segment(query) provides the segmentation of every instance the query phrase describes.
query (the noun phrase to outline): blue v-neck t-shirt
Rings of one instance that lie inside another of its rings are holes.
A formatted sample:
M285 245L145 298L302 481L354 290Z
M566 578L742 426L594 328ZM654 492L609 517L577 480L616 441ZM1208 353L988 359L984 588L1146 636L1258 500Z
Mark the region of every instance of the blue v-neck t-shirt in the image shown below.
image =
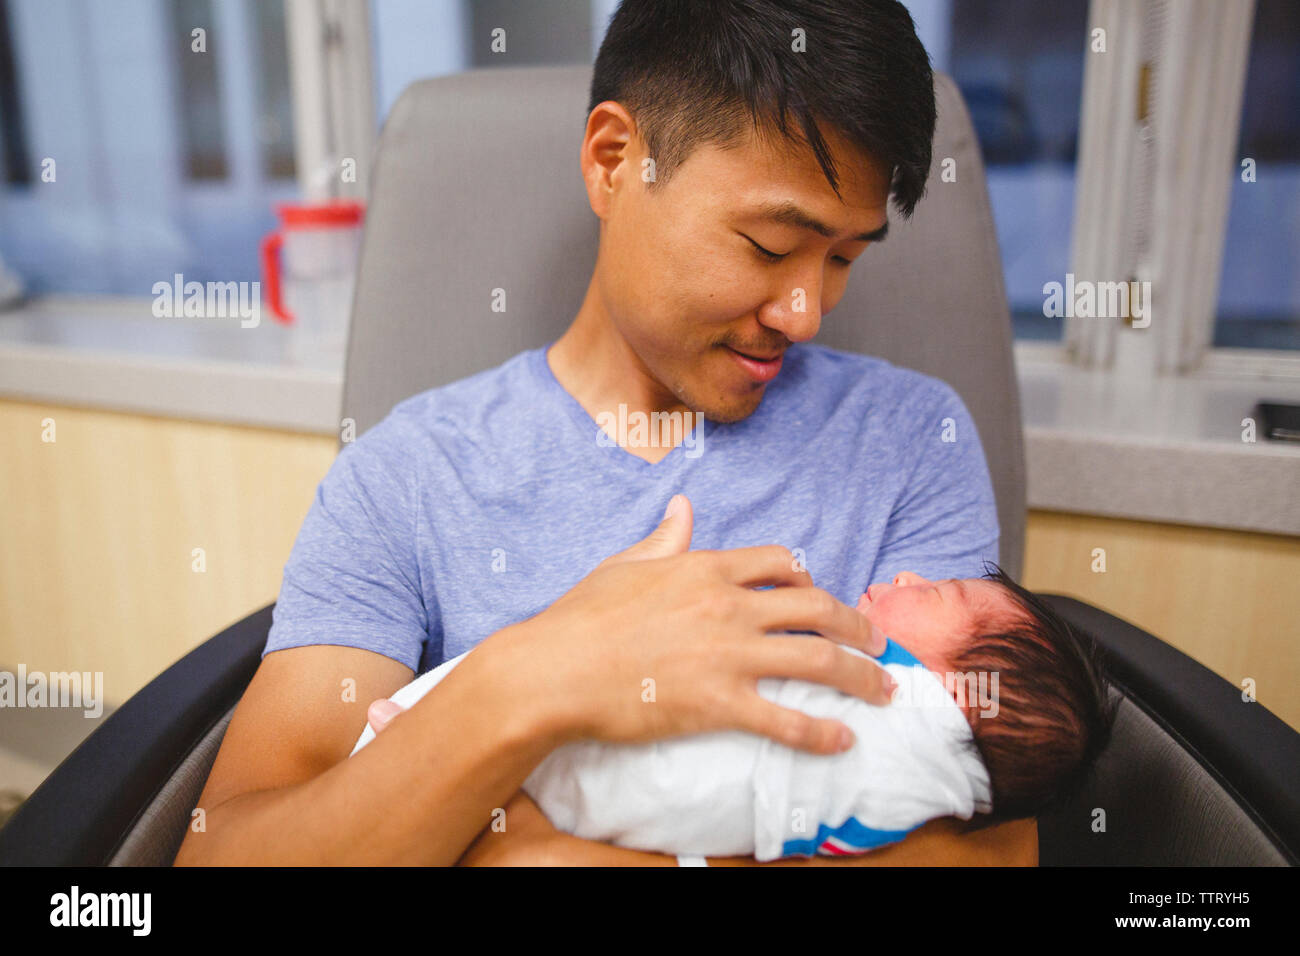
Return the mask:
M493 632L542 612L609 556L644 538L657 525L671 496L683 492L695 510L692 549L728 549L776 543L788 547L811 573L814 584L852 607L868 585L909 570L931 579L978 577L998 556L999 529L994 496L979 436L963 401L946 382L878 359L803 342L787 349L783 366L752 415L735 423L702 422L689 438L653 464L614 442L553 374L542 348L520 353L500 366L403 400L382 421L343 448L318 488L286 565L265 653L313 643L357 647L386 655L420 674L472 648Z

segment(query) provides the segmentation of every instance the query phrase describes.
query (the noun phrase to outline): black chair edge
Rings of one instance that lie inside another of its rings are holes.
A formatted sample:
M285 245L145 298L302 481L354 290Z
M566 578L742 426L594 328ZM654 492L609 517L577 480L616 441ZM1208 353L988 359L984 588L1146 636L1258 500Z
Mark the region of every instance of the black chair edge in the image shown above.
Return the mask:
M1300 862L1300 734L1257 702L1245 702L1241 689L1187 655L1131 623L1077 599L1062 595L1039 593L1040 597L1069 622L1097 639L1108 677L1127 697L1176 740L1230 793L1293 866Z
M193 748L243 694L258 667L272 620L273 603L247 616L205 642L176 662L118 708L49 775L0 830L0 866L105 866L142 813Z

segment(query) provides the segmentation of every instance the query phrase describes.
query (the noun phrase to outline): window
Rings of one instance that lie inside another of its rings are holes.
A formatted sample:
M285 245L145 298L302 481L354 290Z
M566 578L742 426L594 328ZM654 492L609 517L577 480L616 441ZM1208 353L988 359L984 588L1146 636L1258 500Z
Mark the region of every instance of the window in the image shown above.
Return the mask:
M13 49L9 28L9 16L6 0L0 0L0 182L9 185L26 185L30 180L31 172L26 143L26 128L23 116L22 99L19 93Z
M259 279L258 242L276 223L270 204L296 195L292 122L282 0L178 0L168 3L75 5L76 21L63 4L0 2L0 171L0 260L22 280L28 294L68 293L149 296L153 284L178 272L195 281L250 281Z
M175 70L180 79L178 86L179 114L178 119L182 130L183 158L186 177L191 180L226 180L229 175L226 153L226 137L215 55L206 55L207 35L214 35L212 0L177 0L170 8L170 35L174 40L190 36L191 43L174 42L170 44ZM194 50L195 45L201 43L204 49ZM203 31L197 38L192 31Z
M270 180L293 180L297 174L294 151L293 116L283 2L262 2L255 0L252 4L257 45L258 115L257 135L261 148L261 171L264 178Z
M1062 281L1069 269L1077 149L1088 14L1088 0L1065 0L1048 4L1030 0L963 0L951 4L913 0L908 4L936 70L949 73L962 91L981 147L1015 334L1020 339L1061 340L1063 320L1044 316L1044 283Z
M1219 347L1266 349L1300 349L1300 44L1300 20L1293 0L1259 0L1256 10L1242 110L1237 162L1232 188L1218 304L1212 345Z
M372 4L371 27L378 114L381 120L402 90L416 79L480 68L534 65L592 63L609 18L618 6L614 0L488 0L464 4L445 1L414 4L379 1ZM504 51L492 50L494 29L504 30Z

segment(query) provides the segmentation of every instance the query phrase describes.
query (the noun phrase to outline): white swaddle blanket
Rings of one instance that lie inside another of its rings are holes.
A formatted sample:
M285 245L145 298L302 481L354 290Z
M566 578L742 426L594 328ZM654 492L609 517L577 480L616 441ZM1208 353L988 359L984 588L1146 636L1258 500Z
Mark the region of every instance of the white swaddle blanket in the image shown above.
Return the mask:
M852 748L838 755L813 755L743 731L720 731L633 745L580 741L555 749L525 780L523 788L557 829L583 838L635 849L681 855L718 856L753 855L759 861L795 856L853 854L899 840L930 819L952 815L966 819L991 809L991 785L968 722L940 678L891 640L878 661L900 684L892 704L879 708L825 686L792 679L761 679L757 691L767 699L817 717L831 717L846 723L857 737ZM461 655L421 675L390 698L408 709L465 657ZM356 753L376 736L368 724L352 752Z

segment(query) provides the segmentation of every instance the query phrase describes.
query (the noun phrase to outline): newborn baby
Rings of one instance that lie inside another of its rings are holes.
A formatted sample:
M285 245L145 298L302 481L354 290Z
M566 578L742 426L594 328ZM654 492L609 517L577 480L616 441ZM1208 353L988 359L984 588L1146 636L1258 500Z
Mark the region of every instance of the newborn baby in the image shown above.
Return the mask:
M852 747L837 755L812 755L739 730L707 733L637 745L582 741L559 747L534 769L522 786L555 827L573 835L629 848L679 855L720 856L753 855L759 862L790 856L857 854L899 840L932 818L980 816L975 826L1036 814L1077 785L1109 737L1113 714L1090 639L1078 633L995 565L983 578L932 582L904 571L890 583L872 584L857 606L889 638L885 652L875 660L899 683L891 704L879 708L822 685L791 679L761 679L757 692L780 705L846 723L856 735ZM467 656L461 655L418 677L390 698L407 709ZM363 748L376 735L368 725L351 753Z

